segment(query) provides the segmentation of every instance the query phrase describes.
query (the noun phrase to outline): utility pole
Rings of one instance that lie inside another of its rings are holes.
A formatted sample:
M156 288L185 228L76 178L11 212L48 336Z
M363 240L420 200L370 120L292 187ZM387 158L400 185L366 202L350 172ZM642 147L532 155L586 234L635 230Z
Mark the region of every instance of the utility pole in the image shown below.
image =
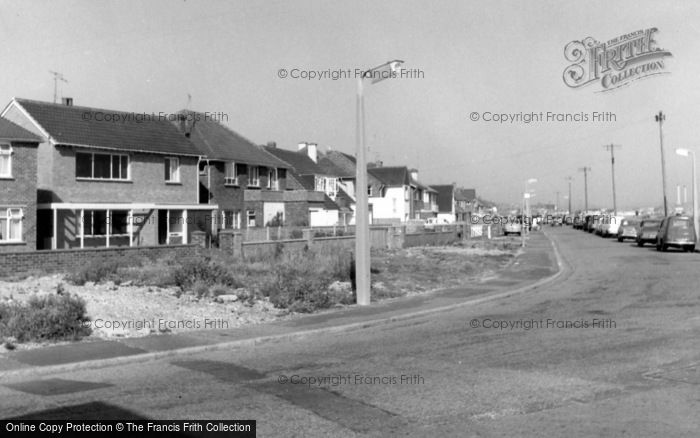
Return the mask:
M558 212L559 210L559 198L560 192L558 191L556 191L556 197L555 212Z
M585 203L585 209L584 211L588 212L588 201L587 180L587 176L588 172L592 170L590 167L586 166L582 167L584 168L579 168L579 171L583 171L584 173L584 189L585 199L584 197Z
M610 145L605 145L603 146L605 149L610 151L611 155L612 177L613 204L613 211L614 215L617 215L616 201L615 178L615 166L614 149L623 147L620 145L615 145L611 143Z
M573 214L572 209L572 179L574 179L570 176L566 178L568 182L568 214L571 215Z
M662 131L663 122L666 117L661 110L655 117L655 121L659 123L660 143L661 158L662 174L662 186L663 192L664 212L664 216L668 216L668 211L666 191L666 184L665 161L663 143L663 129Z
M64 77L62 73L57 72L53 71L48 71L53 75L54 79L54 103L57 103L57 88L58 82L59 80L63 82L68 83L68 82Z

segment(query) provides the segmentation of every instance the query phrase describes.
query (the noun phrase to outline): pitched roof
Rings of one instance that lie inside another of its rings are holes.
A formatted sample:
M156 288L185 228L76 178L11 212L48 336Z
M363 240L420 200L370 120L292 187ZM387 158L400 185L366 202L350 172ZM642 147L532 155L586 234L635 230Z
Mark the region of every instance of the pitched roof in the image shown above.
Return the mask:
M4 118L0 118L0 139L13 141L36 142L41 142L40 138L34 134L14 123Z
M455 199L457 200L470 202L476 199L476 193L475 189L467 189L459 188L461 189L456 189L455 194Z
M262 148L267 152L273 155L277 158L287 163L294 171L297 175L327 175L307 154L270 146L263 146Z
M254 165L281 168L289 168L287 164L268 153L262 148L214 119L202 113L186 110L182 110L177 113L183 115L183 119L174 122L181 133L190 132L189 139L203 155L213 160L231 161Z
M431 187L437 191L437 200L439 212L452 212L453 203L452 205L453 195L455 189L454 185L451 184L447 185L432 185Z
M128 112L79 106L71 106L17 98L13 100L22 107L51 137L58 144L124 151L135 151L165 154L198 156L199 152L173 125L167 118L149 114Z
M410 185L410 175L406 166L400 167L378 167L368 168L368 173L376 178L386 186L394 187L399 186Z
M325 170L334 174L339 177L350 178L354 178L356 174L356 162L355 157L338 151L327 151L319 160L319 165Z

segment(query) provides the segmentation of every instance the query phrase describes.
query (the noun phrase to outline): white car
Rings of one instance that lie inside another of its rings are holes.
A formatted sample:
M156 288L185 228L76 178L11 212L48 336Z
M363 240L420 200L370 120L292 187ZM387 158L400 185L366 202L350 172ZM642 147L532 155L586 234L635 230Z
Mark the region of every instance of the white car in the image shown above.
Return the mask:
M608 237L613 235L617 235L617 233L621 224L624 219L624 216L607 215L601 217L596 233L604 237Z

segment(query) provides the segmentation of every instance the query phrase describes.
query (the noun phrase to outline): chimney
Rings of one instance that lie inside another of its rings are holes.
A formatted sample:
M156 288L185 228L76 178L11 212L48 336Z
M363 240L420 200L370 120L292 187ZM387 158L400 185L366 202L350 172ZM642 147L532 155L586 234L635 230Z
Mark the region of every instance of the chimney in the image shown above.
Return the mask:
M73 98L69 97L62 97L62 104L66 106L73 106Z
M267 147L272 148L276 148L277 146L276 147L276 142L272 141L268 141L267 143Z
M319 162L318 161L318 157L317 144L315 143L308 143L307 146L307 154L311 160L315 163Z
M302 142L298 143L298 151L300 151L305 148L307 147L307 143L305 142Z
M412 180L417 181L418 179L418 170L414 168L409 170L411 177Z

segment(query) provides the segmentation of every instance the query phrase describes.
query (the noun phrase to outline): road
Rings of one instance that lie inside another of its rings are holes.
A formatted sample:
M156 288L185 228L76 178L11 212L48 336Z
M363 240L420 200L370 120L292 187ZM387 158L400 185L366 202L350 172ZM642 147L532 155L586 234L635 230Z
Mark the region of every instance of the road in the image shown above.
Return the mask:
M339 334L309 336L292 343L270 342L249 348L49 376L38 382L18 382L0 387L0 418L16 417L53 418L249 419L257 420L259 436L652 436L697 437L700 430L700 254L661 253L570 229L571 227L545 229L556 243L569 268L556 281L526 294L381 326Z

